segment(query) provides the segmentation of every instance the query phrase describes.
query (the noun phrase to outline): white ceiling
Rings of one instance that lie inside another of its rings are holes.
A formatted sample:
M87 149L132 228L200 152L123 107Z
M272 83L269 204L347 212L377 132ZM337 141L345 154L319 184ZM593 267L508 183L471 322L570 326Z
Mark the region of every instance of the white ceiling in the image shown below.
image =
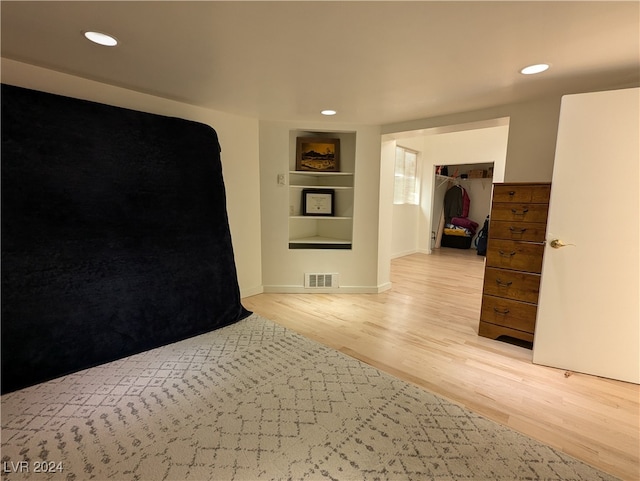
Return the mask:
M337 121L370 124L386 124L529 100L547 95L632 86L640 83L640 5L639 1L465 2L294 1L100 2L1 2L1 56L134 90L244 116L280 120L318 120L322 108L338 109ZM119 46L110 48L93 45L81 36L84 29L108 32L120 40ZM525 65L542 62L551 63L552 69L538 76L526 77L517 72Z

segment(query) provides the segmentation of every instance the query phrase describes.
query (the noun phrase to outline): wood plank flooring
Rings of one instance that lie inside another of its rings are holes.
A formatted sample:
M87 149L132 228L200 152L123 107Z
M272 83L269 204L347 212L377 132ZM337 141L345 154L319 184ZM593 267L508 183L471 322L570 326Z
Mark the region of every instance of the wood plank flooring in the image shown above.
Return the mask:
M380 294L261 294L243 299L245 307L275 322L405 380L420 386L625 480L636 481L640 479L640 386L532 364L532 350L477 336L483 276L483 259L472 251L442 248L430 255L416 254L396 259L392 263L392 289Z

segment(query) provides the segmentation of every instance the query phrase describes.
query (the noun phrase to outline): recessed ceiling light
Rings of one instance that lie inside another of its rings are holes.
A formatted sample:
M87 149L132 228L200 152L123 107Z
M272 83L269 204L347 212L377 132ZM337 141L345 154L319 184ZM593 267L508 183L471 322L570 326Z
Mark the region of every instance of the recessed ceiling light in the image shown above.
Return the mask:
M322 115L329 116L336 115L337 112L334 110L326 109L328 110L322 110L321 113Z
M531 65L524 68L519 72L525 75L530 75L540 73L545 71L551 67L547 64L534 64L536 65Z
M115 37L104 33L93 31L84 31L84 36L89 40L100 45L107 46L117 46L118 42Z

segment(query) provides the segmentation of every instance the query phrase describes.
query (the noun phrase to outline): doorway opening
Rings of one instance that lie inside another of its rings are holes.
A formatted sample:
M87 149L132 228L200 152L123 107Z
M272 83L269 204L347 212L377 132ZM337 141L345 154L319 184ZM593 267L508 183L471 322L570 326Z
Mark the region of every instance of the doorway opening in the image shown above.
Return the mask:
M442 246L438 243L438 232L441 222L445 185L465 184L472 191L471 203L474 207L471 219L481 227L490 209L492 183L504 181L509 125L509 117L484 121L388 134L382 136L382 172L394 171L384 165L393 165L395 160L390 154L398 145L418 152L419 200L416 205L394 205L392 195L387 201L381 193L381 208L389 209L392 228L386 247L389 260L414 253L431 253ZM469 171L483 171L483 176L469 179ZM442 174L442 170L436 173L437 166L448 166L447 179ZM381 184L389 182L394 180L381 179ZM468 178L464 181L463 174Z

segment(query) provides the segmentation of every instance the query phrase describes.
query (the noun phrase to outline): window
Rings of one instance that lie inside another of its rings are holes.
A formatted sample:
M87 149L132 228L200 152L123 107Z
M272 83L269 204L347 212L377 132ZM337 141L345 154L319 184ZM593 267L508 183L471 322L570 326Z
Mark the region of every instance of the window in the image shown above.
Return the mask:
M417 205L418 201L417 162L418 152L400 146L396 146L395 171L394 204L410 204Z

